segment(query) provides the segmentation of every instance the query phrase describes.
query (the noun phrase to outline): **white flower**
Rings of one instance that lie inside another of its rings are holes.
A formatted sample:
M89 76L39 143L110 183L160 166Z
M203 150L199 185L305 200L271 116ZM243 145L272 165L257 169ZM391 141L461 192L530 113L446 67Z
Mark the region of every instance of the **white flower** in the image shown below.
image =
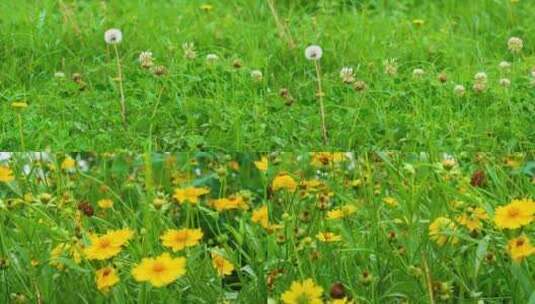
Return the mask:
M456 85L454 88L454 92L456 95L461 97L465 95L466 90L464 86L462 85Z
M305 51L305 57L309 60L320 60L322 56L323 52L321 47L317 45L312 45L308 47L307 47Z
M511 85L511 81L510 80L506 78L503 78L499 80L500 85L504 87L509 87Z
M122 40L122 32L118 29L110 29L106 31L104 35L105 42L108 44L117 44L121 42Z
M398 72L398 66L396 60L397 59L388 59L383 62L384 66L384 70L387 75L392 76L396 76Z
M149 68L153 66L153 61L152 52L148 51L143 51L145 52L141 52L139 56L139 61L142 67L145 68Z
M261 82L263 79L263 73L259 70L252 70L250 74L254 81L259 82Z
M475 81L481 83L486 83L488 78L486 73L484 72L478 72L474 77Z
M182 45L182 48L184 52L184 57L187 59L192 60L196 58L197 56L197 52L196 52L194 43L188 42L187 42Z
M339 73L340 77L344 83L351 83L355 81L353 69L350 67L343 67Z
M207 63L211 64L216 62L219 58L218 55L214 54L208 54L206 57L206 59Z
M521 38L515 37L511 37L508 41L508 48L511 53L518 53L522 50L523 46L523 42Z
M413 77L418 78L420 78L424 76L425 72L424 70L420 68L417 68L413 70Z
M63 78L65 77L65 73L60 71L56 72L54 74L55 79L56 78Z
M506 61L502 61L501 63L500 61L499 67L500 69L505 70L509 69L511 67L511 63Z

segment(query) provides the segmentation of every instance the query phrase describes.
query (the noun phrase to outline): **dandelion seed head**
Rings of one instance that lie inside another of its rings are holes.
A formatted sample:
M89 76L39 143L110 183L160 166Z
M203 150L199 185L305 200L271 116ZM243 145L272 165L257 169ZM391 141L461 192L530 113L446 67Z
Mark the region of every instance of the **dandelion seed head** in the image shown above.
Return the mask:
M314 61L316 60L320 60L323 54L323 51L321 47L317 45L311 45L305 49L305 55L306 59Z
M104 35L105 42L108 44L118 44L121 42L123 37L122 32L118 29L113 28L108 30L107 30Z

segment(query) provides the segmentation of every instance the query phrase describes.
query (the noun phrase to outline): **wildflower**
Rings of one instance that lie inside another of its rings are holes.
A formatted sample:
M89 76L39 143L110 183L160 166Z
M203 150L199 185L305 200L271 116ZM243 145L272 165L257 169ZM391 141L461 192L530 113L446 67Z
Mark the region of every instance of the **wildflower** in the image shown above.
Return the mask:
M499 68L503 70L507 70L511 68L511 63L506 61L503 61L499 63Z
M140 53L139 57L138 61L139 60L141 67L147 69L152 67L153 65L153 53L149 51L144 51Z
M162 76L166 74L167 74L167 69L166 67L162 65L159 65L152 68L151 71L154 75L160 77L158 76Z
M222 277L226 275L230 275L234 270L234 265L229 261L220 255L216 253L212 253L212 264L213 266L216 270L219 276Z
M8 183L14 180L14 178L12 170L7 166L0 165L0 182Z
M499 84L503 87L507 88L508 87L511 85L511 80L506 78L503 78L499 80Z
M358 92L362 92L367 90L368 89L368 85L364 81L360 80L358 80L353 83L353 89Z
M345 153L341 152L315 152L313 153L312 154L311 165L315 167L320 167L329 165L341 162L347 159Z
M450 235L455 232L456 228L455 223L449 219L445 217L438 217L430 224L429 229L429 237L433 240L440 246L442 246L449 242L453 244L457 243L458 239Z
M320 60L323 54L323 51L321 47L317 45L311 45L305 49L305 55L306 59L313 61Z
M344 285L340 282L337 282L331 285L330 293L330 297L334 299L343 299L346 297L346 293Z
M129 229L120 229L122 230L109 231L105 234L101 236L95 235L90 236L91 245L84 250L86 257L91 260L105 260L115 256L121 252L123 246L133 237L134 232Z
M535 212L535 201L528 199L523 199L519 200L514 200L507 205L496 208L494 221L496 225L500 228L505 229L515 229L529 224L533 221Z
M251 78L256 82L261 82L263 79L263 75L261 71L259 70L252 70L250 76L251 74Z
M70 157L66 157L63 161L61 165L61 169L66 170L70 170L74 169L76 165L76 161Z
M383 197L383 202L391 207L394 207L399 205L399 203L395 198L391 197L385 197L384 199Z
M484 72L479 72L475 74L474 78L477 83L486 83L488 79L488 77L486 73Z
M522 50L523 46L523 41L521 38L515 37L511 37L508 41L508 48L511 53L516 54L520 52Z
M462 85L456 85L454 88L454 94L460 97L464 96L466 91L465 87Z
M535 254L535 248L530 244L530 240L524 235L518 237L510 240L507 245L507 250L511 257L515 262L521 262L525 258L531 255Z
M184 58L185 58L189 60L194 60L197 56L197 52L196 52L194 43L189 42L185 42L187 43L182 44L182 48L184 53Z
M113 201L110 199L102 199L97 202L97 204L98 206L103 209L109 209L113 207Z
M349 216L353 214L357 211L357 208L353 205L349 205L349 204L343 206L339 208L334 209L327 212L327 219L331 220L335 220L344 218Z
M480 221L485 220L489 217L488 216L484 209L480 207L468 207L465 213L457 217L457 222L462 225L468 228L469 231L472 232L481 230L482 225Z
M114 29L114 28L106 31L104 35L105 42L108 44L119 44L122 40L122 32L118 29Z
M206 62L209 64L214 64L217 60L218 62L219 58L218 55L214 54L208 54L206 57Z
M204 195L210 192L209 189L205 188L187 187L189 188L175 189L175 191L173 197L181 204L188 202L195 205L199 202L199 198Z
M446 72L442 71L443 72L440 72L437 78L439 82L443 84L447 82L448 80L448 74L447 76Z
M343 67L339 73L340 77L344 83L349 84L355 81L353 69L350 67Z
M300 304L304 303L311 304L319 304L323 303L322 298L323 288L315 284L312 279L307 279L301 282L295 280L291 285L289 290L285 291L282 295L281 299L284 304Z
M319 232L316 236L317 239L322 242L337 242L342 240L342 238L341 236L331 232Z
M262 156L260 160L254 162L255 165L257 169L263 172L266 172L268 168L268 159L266 156Z
M412 73L414 78L418 78L418 79L422 78L425 74L425 71L423 69L417 68L415 69L414 69Z
M243 65L241 60L239 59L235 59L234 61L233 59L232 66L232 67L236 69L240 69Z
M182 250L187 247L192 247L198 245L203 236L203 233L201 229L182 229L178 230L174 229L170 229L165 232L160 238L162 241L164 246L171 248L174 252Z
M289 175L285 173L281 173L275 177L272 183L272 187L273 191L277 191L283 189L285 189L291 192L295 191L297 187L297 184L293 178Z
M260 224L264 229L268 229L269 227L269 218L267 205L264 205L253 211L252 216L252 222L255 223Z
M386 74L390 76L396 76L398 72L398 66L396 60L397 59L388 59L383 62L385 75Z
M110 287L114 286L115 285L119 282L119 277L118 277L115 269L111 267L107 266L96 271L95 277L97 288L101 291L105 293L109 291Z
M148 282L155 287L162 287L171 284L186 273L186 258L183 257L173 258L168 253L164 253L156 258L143 258L141 262L132 269L132 274L135 280L139 282Z

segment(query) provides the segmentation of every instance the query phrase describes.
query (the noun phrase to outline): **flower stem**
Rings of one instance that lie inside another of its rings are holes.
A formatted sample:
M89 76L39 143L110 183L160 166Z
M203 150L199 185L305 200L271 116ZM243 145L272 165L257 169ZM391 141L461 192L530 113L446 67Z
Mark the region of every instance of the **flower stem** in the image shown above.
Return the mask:
M327 144L328 142L327 130L325 120L325 114L323 98L324 94L322 90L321 78L321 74L319 62L318 60L314 60L317 78L318 88L318 93L317 93L319 100L320 105L321 125L322 133L324 144Z
M122 71L119 54L118 49L116 44L113 45L116 57L117 67L119 86L120 96L121 116L123 124L125 128L127 127L126 112L125 99L123 85L123 78Z
M21 146L21 150L24 151L25 151L25 146L24 141L23 130L22 117L20 113L17 113L18 122L19 128L19 133Z
M279 35L282 38L287 40L288 46L291 49L295 48L295 43L287 27L281 22L276 10L274 2L274 0L267 0L270 9L278 29Z

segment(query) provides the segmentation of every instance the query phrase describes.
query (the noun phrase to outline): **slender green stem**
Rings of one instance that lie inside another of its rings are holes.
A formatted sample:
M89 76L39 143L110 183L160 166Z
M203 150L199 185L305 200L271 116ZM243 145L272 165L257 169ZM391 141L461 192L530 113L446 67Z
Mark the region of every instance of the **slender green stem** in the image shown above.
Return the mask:
M113 44L114 49L116 57L117 68L119 87L120 94L120 98L121 116L123 124L126 129L127 126L126 111L125 98L123 84L123 76L122 71L119 54L118 49L116 44Z
M24 151L25 151L25 147L23 131L22 115L19 113L17 113L17 116L19 128L19 133L21 146L21 150Z
M324 144L327 144L328 142L327 130L325 120L325 112L323 98L324 94L322 89L321 76L321 71L320 67L319 62L318 60L314 60L317 78L318 89L318 93L317 93L319 100L320 105L321 125L323 140Z

